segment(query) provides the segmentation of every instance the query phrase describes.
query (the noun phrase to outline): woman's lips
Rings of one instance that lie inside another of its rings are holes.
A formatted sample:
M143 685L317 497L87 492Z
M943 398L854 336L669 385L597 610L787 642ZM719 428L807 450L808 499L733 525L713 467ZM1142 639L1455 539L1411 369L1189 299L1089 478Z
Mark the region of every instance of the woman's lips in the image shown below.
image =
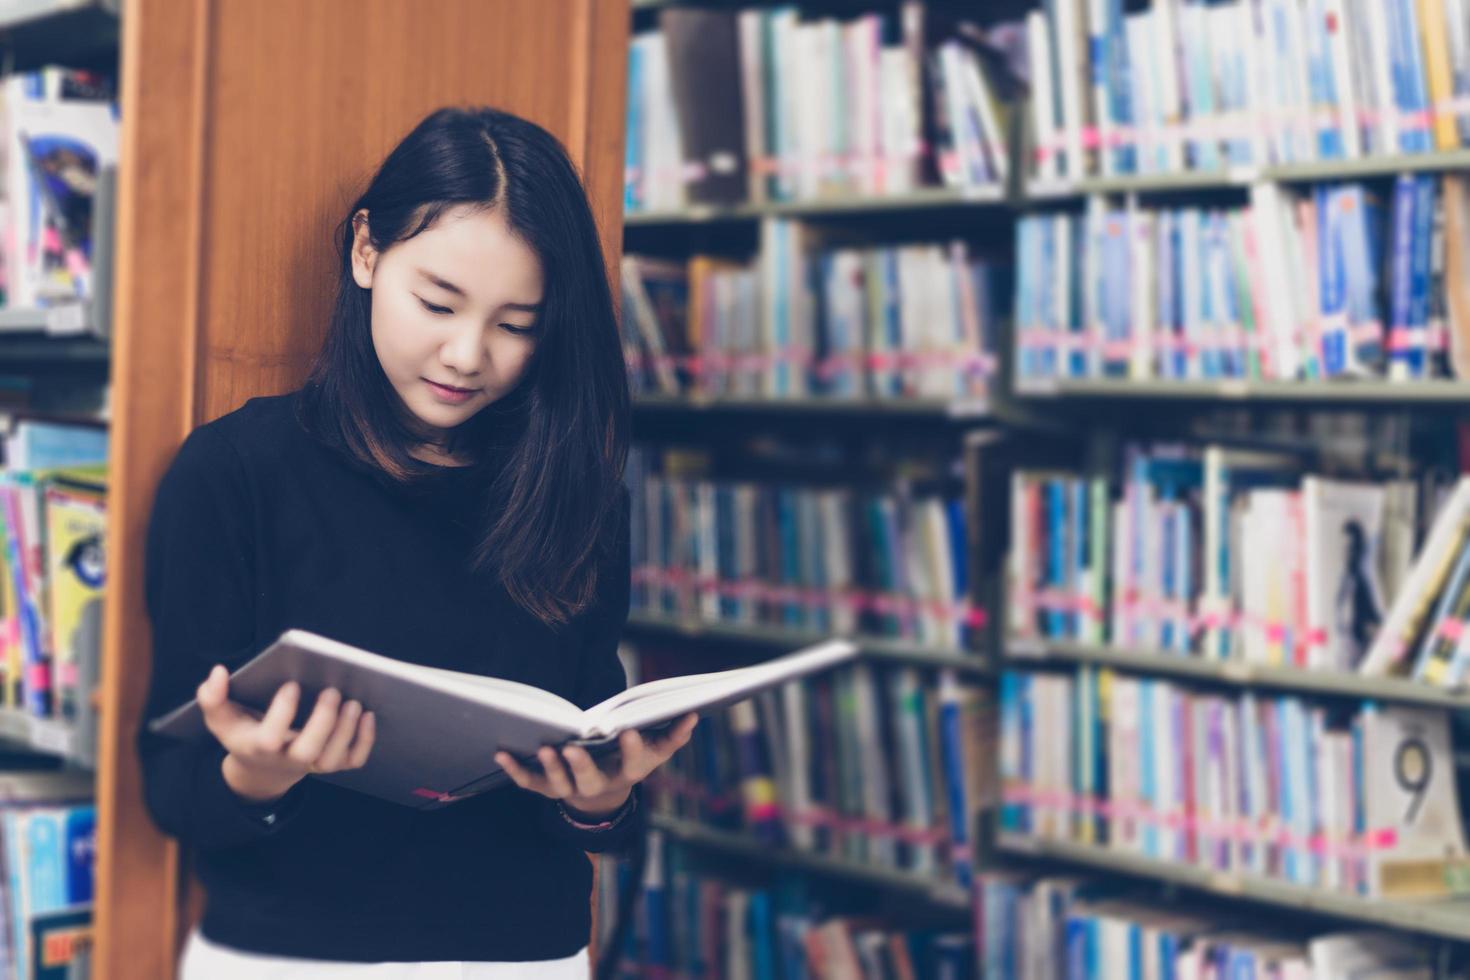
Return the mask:
M439 384L425 379L434 394L442 400L454 404L462 403L470 399L476 393L477 389L463 389Z

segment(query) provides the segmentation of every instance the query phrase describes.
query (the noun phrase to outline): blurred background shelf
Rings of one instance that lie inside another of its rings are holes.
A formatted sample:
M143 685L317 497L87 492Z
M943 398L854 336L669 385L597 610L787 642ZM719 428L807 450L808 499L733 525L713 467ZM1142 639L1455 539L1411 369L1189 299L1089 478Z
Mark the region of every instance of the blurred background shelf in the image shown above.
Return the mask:
M659 395L638 395L633 404L635 415L658 417L714 415L775 416L802 416L831 419L897 419L942 422L967 422L983 420L992 414L989 400L961 400L798 397L780 398L714 398Z
M1011 833L998 833L995 842L998 850L1011 855L1046 859L1091 870L1171 883L1211 894L1335 918L1348 923L1397 929L1459 941L1470 941L1470 899L1427 900L1416 902L1372 899L1314 889L1250 875L1217 872L1078 843L1037 839Z
M652 827L689 846L707 849L776 868L808 872L870 888L896 892L934 906L967 915L971 912L971 901L966 891L958 885L929 880L898 870L866 865L852 861L775 846L746 834L706 827L694 822L654 813L648 818Z
M1402 173L1434 173L1470 170L1470 150L1452 150L1440 152L1372 157L1351 160L1333 160L1264 168L1238 167L1217 170L1135 174L1052 181L1031 181L1025 185L1019 203L1024 204L1073 199L1093 194L1160 194L1245 188L1256 181L1286 184L1382 178Z
M49 64L62 64L74 67L116 69L120 31L119 14L122 0L5 0L0 6L0 52L13 59L14 71L28 71Z
M0 373L15 366L64 367L106 369L111 356L110 347L106 340L89 336L55 336L0 332Z
M0 709L0 738L21 743L38 751L71 759L78 754L79 742L75 728L55 720L38 718L15 709Z
M624 217L625 226L637 228L654 226L754 222L766 217L801 218L819 218L825 216L883 216L910 213L920 216L926 211L974 208L979 209L1011 206L1003 187L988 187L961 191L942 188L928 188L901 195L820 199L785 202L772 202L724 207L695 205L679 211L630 213Z
M1193 381L1101 379L1037 379L1017 383L1016 394L1024 399L1061 398L1089 399L1205 401L1241 401L1284 404L1369 406L1413 405L1419 407L1470 405L1470 382L1445 380L1418 380L1411 382L1392 382L1384 380L1296 381L1253 381L1241 379L1224 379L1217 381Z
M642 612L633 612L629 618L625 635L665 639L683 639L784 651L788 651L818 643L830 638L831 634L759 625L744 625L675 619ZM903 665L954 669L970 676L987 676L995 674L995 667L981 654L919 646L858 635L850 638L859 645L862 657Z
M1470 692L1441 689L1405 678L1381 678L1272 665L1208 660L1195 656L1163 652L1114 648L1048 640L1012 639L1006 642L1006 668L1086 664L1151 675L1159 675L1244 688L1262 688L1307 695L1424 705L1457 709L1470 709Z

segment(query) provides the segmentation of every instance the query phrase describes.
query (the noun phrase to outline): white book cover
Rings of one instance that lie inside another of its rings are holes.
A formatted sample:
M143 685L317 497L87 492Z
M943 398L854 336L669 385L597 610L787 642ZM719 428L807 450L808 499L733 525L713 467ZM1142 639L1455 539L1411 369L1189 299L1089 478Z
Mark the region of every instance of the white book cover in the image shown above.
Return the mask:
M1114 134L1107 82L1109 74L1106 65L1092 64L1091 78L1092 82L1089 90L1090 104L1097 138L1099 170L1103 176L1115 176L1115 156L1111 149ZM1088 40L1086 56L1089 62L1100 55L1106 60L1107 45L1114 42L1106 32L1108 0L1086 0Z
M978 115L984 146L986 169L990 172L993 183L1004 186L1008 178L1009 156L1009 144L1002 120L997 111L998 102L976 56L968 53L959 59L960 79L964 86L967 99Z
M1056 81L1061 90L1063 141L1066 155L1059 173L1063 180L1077 180L1090 175L1089 155L1084 149L1089 118L1090 91L1087 85L1088 71L1088 38L1085 0L1055 0L1056 17L1053 26L1057 42L1057 64L1061 75Z
M905 496L898 510L906 531L899 538L900 556L905 568L906 594L914 600L915 606L914 624L918 641L925 646L936 646L941 642L939 621L931 604L938 586L933 580L928 553L928 532L926 515L920 501Z
M1407 656L1457 553L1470 529L1470 478L1462 477L1436 515L1412 570L1395 596L1381 627L1360 666L1360 672L1370 676L1387 676L1408 669Z
M787 802L793 815L800 817L810 812L813 804L811 788L809 759L811 752L809 737L806 687L799 680L781 685L779 690L790 757L796 764L790 767L790 795ZM802 819L788 820L786 825L793 844L800 849L809 850L815 848L815 830L812 824Z
M858 663L851 672L856 704L856 730L862 762L863 817L881 826L892 823L889 802L891 797L890 778L886 761L876 680L872 666ZM894 838L883 834L868 835L867 845L869 858L885 866L896 866L896 851Z
M1431 945L1395 932L1362 930L1320 936L1310 941L1309 948L1313 980L1432 980L1435 975Z
M1026 25L1030 71L1032 123L1033 136L1032 147L1035 154L1035 177L1044 182L1055 182L1059 175L1061 130L1055 117L1056 97L1051 35L1046 14L1041 10L1033 10L1027 15Z
M925 323L927 328L925 342L921 350L928 355L921 371L922 387L926 397L944 399L954 396L954 365L952 359L955 349L953 339L960 316L956 303L955 275L944 246L931 245L924 248L922 254L929 284L926 290L927 312Z
M1442 710L1404 706L1378 707L1368 703L1362 715L1365 823L1386 846L1369 850L1369 896L1376 898L1434 898L1463 892L1470 877L1470 865L1457 797L1456 772L1448 715Z
M796 142L799 150L796 162L796 197L801 200L813 200L821 195L821 167L831 103L822 102L823 80L828 69L822 26L818 23L800 23L793 27L789 54L791 73L787 76L792 82Z
M1139 173L1159 172L1161 164L1158 154L1160 126L1156 111L1157 55L1153 45L1155 33L1153 23L1154 15L1148 12L1140 12L1124 16L1124 36L1127 46L1130 84L1131 106L1136 154L1136 166Z
M1234 32L1241 49L1244 68L1243 92L1244 102L1242 109L1252 168L1258 169L1270 163L1270 135L1269 114L1271 102L1270 57L1260 3L1256 0L1248 0L1235 7L1237 19Z
M1304 4L1288 3L1283 8L1289 59L1284 66L1289 75L1289 89L1291 96L1289 105L1292 154L1291 162L1304 163L1317 159L1310 77L1310 64L1308 52L1308 9Z
M1308 623L1308 667L1313 669L1356 672L1386 614L1380 574L1386 492L1383 485L1307 476L1302 483L1306 530L1306 576Z
M956 575L947 507L940 498L926 498L917 502L921 534L924 544L924 555L930 586L929 598L936 629L935 645L943 649L962 650L961 641L963 626L955 605L964 597L956 596Z
M1349 14L1349 4L1344 0L1322 0L1321 10L1327 42L1333 89L1337 99L1338 120L1345 156L1351 160L1363 155L1358 124L1359 108L1352 76L1354 64L1351 37L1353 26Z
M1179 748L1174 737L1174 712L1175 692L1170 684L1154 681L1151 697L1152 718L1147 720L1154 752L1154 771L1152 781L1155 788L1154 811L1157 822L1157 853L1151 856L1173 861L1183 853L1180 845L1184 824L1174 822L1184 816L1183 807L1178 804L1183 795L1176 786L1177 766L1176 754Z
M1233 871L1241 870L1243 842L1235 830L1244 825L1245 814L1240 802L1240 791L1244 778L1244 771L1237 714L1234 699L1222 699L1220 714L1223 778L1223 821L1222 849L1226 855L1226 865Z
M1391 4L1382 0L1365 0L1358 11L1366 15L1366 36L1370 44L1374 85L1379 100L1375 106L1377 122L1377 153L1385 155L1399 152L1398 122L1399 114L1394 88L1395 57L1392 51L1392 34L1389 24Z
M766 68L763 36L766 11L752 9L738 12L737 22L741 93L748 180L748 197L753 204L768 199L766 168L770 155L766 142L767 104Z
M902 47L886 46L880 51L878 69L881 98L880 107L882 162L879 194L901 194L912 189L910 162L911 145L914 139L911 114L907 99L910 73L910 56Z
M799 198L801 174L805 160L799 108L800 81L796 74L800 57L798 49L798 13L792 8L780 8L770 12L771 51L775 81L775 96L769 103L776 115L775 131L777 138L776 156L778 196L781 201Z
M1139 680L1129 677L1115 677L1111 682L1112 700L1109 721L1110 736L1116 733L1109 755L1109 795L1115 810L1109 842L1111 847L1126 852L1135 853L1140 851L1142 843L1137 807L1141 806L1139 769L1141 738L1139 719Z
M879 70L881 20L874 14L867 14L852 23L850 30L853 73L851 100L853 115L854 148L858 159L860 193L877 194L883 192L879 180L878 158L882 151L881 92Z
M1029 638L1035 635L1034 593L1030 571L1039 542L1032 542L1028 493L1032 478L1024 472L1017 470L1010 477L1011 543L1008 559L1009 572L1006 590L1007 610L1007 635L1016 638Z
M74 234L90 242L96 223L95 185L104 168L117 166L119 151L119 123L108 103L76 100L39 100L19 95L19 85L8 85L3 103L4 141L0 154L6 161L3 192L8 220L0 229L6 236L7 305L13 308L32 308L76 301L78 290L90 294L92 283L90 268L78 283L71 268L61 273L43 259L46 241L53 234L65 239ZM79 201L90 199L93 228L68 231L65 218ZM44 181L38 177L43 170L48 175Z
M1298 339L1302 318L1300 294L1293 284L1302 282L1305 269L1293 274L1292 264L1299 252L1291 247L1287 232L1291 221L1280 187L1267 181L1251 185L1249 220L1259 258L1259 271L1264 276L1263 289L1265 303L1257 312L1257 330L1269 338L1273 376L1285 380L1295 379L1300 368L1300 343Z
M1157 83L1155 90L1156 115L1161 125L1160 139L1163 150L1163 173L1176 173L1184 170L1184 118L1179 57L1179 27L1178 0L1155 0L1152 22L1154 34L1152 42Z

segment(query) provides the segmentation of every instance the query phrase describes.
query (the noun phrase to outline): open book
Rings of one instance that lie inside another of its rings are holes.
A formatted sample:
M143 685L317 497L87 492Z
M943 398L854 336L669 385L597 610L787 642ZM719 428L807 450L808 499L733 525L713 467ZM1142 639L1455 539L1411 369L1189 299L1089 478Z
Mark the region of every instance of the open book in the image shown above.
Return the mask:
M303 630L291 629L230 676L230 698L246 710L261 716L280 686L294 679L303 691L294 728L304 726L319 692L331 686L375 713L377 733L371 756L363 769L320 775L314 778L419 809L438 808L498 786L510 779L493 757L501 748L530 763L541 745L582 744L596 757L615 751L621 731L662 729L685 714L735 703L761 690L849 661L858 651L854 644L837 638L755 665L729 670L657 680L634 686L584 711L556 694L518 682L414 664L379 655ZM211 738L196 699L148 723L151 731L186 739Z

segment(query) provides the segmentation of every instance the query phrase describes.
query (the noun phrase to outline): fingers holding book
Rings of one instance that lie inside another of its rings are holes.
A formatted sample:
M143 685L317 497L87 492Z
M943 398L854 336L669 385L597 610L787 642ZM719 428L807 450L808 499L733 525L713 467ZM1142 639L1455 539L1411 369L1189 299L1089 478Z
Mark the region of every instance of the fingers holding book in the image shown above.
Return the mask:
M375 737L375 716L355 701L341 702L340 692L330 688L320 693L308 718L299 730L292 727L300 703L300 687L293 682L280 686L266 711L259 717L229 699L229 673L217 665L196 692L206 726L228 753L221 766L226 781L235 792L249 800L262 801L278 798L308 774L322 774L363 767L369 757Z
M659 738L646 741L638 731L624 731L619 738L619 756L617 768L602 770L587 750L578 745L568 745L559 752L550 746L543 746L535 756L541 771L536 773L504 751L495 753L495 759L518 786L563 802L582 814L594 816L615 811L626 799L632 788L688 742L698 719L697 713L689 713Z
M665 762L680 748L688 742L699 718L696 713L689 713L659 738L646 741L637 730L625 731L619 736L623 775L636 784Z

